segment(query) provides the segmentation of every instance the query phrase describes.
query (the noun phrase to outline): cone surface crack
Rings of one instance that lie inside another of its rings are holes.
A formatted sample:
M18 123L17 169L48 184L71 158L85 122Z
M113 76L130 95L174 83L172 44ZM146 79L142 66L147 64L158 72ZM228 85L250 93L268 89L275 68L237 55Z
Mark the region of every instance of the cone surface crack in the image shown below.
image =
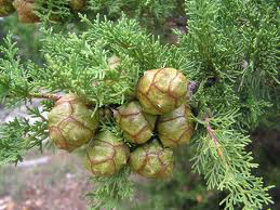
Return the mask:
M152 103L152 102L149 97L145 95L142 91L138 90L139 93L146 98L151 105L153 107L160 113L162 113L161 109L159 107Z
M149 94L150 91L152 86L153 86L155 80L157 75L164 69L159 69L154 75L149 87L146 93L147 94Z

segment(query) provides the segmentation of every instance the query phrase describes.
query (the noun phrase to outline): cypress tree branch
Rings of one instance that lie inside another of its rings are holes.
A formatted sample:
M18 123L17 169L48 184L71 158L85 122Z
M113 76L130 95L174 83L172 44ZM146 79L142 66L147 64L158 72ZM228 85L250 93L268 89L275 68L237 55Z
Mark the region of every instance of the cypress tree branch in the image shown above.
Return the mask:
M240 206L244 209L261 209L263 206L273 202L267 192L274 186L264 187L262 179L253 175L252 170L253 169L258 167L258 165L252 162L252 153L245 150L245 148L251 141L248 136L246 136L239 132L235 129L231 128L232 124L238 115L233 112L224 116L213 116L211 119L207 118L203 121L198 120L196 121L204 126L206 132L201 132L197 137L193 146L196 147L197 151L195 155L191 160L193 164L192 169L196 172L203 174L207 182L208 189L216 189L230 192L229 195L219 204L224 204L226 209L233 209L237 206Z
M267 191L273 186L264 187L262 179L254 175L252 171L257 167L250 152L246 151L246 146L252 142L247 134L259 121L271 105L277 106L279 99L275 90L276 84L279 84L277 72L277 42L279 35L277 31L275 5L272 1L268 1L196 0L187 0L186 5L186 12L188 16L188 34L181 34L178 45L162 44L163 40L148 33L138 22L123 15L118 21L114 22L99 16L92 22L85 16L80 16L88 29L82 33L58 33L52 28L42 27L41 32L43 37L41 50L46 62L40 66L31 61L25 62L18 57L18 48L12 40L12 35L7 37L0 49L4 56L0 61L0 100L7 100L11 106L27 101L30 97L48 99L41 101L44 110L29 109L29 115L37 120L32 124L26 119L18 119L0 126L0 163L20 161L27 150L35 146L42 147L42 142L48 138L47 120L43 117L42 112L50 111L57 96L50 94L40 94L40 90L46 90L50 93L61 91L65 93L73 92L79 95L86 101L93 102L96 109L103 106L120 105L133 99L138 80L146 70L168 66L179 69L191 80L199 84L198 90L191 97L192 103L196 104L199 114L196 119L198 124L193 143L196 152L191 160L193 164L193 170L203 175L207 183L208 189L216 189L228 192L228 196L221 202L227 210L240 206L245 209L262 209L265 204L273 203ZM114 177L95 180L101 185L90 197L100 206L115 206L120 199L131 196L132 186L127 182L130 172L123 172ZM114 55L118 56L121 62L115 69L111 68L107 59ZM113 124L107 123L101 129L114 131L121 136L121 132ZM200 117L207 109L211 109L213 116L206 118ZM160 1L146 1L147 5L154 3L157 8ZM155 15L154 8L149 16ZM100 4L97 10L105 8ZM60 11L62 16L68 12ZM246 57L246 65L243 64Z

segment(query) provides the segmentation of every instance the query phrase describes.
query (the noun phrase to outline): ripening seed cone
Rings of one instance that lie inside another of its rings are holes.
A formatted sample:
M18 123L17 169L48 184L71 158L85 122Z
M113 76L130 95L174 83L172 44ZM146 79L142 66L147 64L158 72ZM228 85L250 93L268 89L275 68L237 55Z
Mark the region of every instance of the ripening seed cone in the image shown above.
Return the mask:
M123 105L114 113L116 120L116 121L119 126L123 131L124 136L129 142L137 144L142 144L146 142L152 137L155 124L156 120L156 116L151 115L144 113L141 106L139 102L135 101L133 101Z
M153 141L137 148L136 150L131 153L130 160L130 165L135 172L140 175L147 178L157 178L162 179L171 177L173 173L174 161L173 151L169 148L163 148L157 140L153 140Z
M16 9L18 17L18 20L23 23L36 23L40 21L40 19L35 13L37 8L36 1L34 0L14 0L13 4Z
M172 148L185 144L189 144L191 136L193 131L193 127L192 123L190 119L192 117L192 113L189 106L184 104L178 108L174 110L174 111L164 115L161 115L159 118L158 125L157 125L159 137L162 143L165 147L169 147Z
M137 96L145 112L154 115L161 115L172 111L181 105L186 101L188 92L188 81L186 77L179 71L173 68L162 68L160 69L155 69L146 71L140 79L138 83Z
M98 111L99 120L102 121L104 121L113 116L113 114L111 110L109 109L111 108L105 107L101 107L103 108L99 108Z
M13 13L15 11L15 7L14 9L12 2L14 1L10 0L0 0L0 17L4 17L9 15Z
M93 137L98 125L98 119L97 114L93 115L93 112L89 109L86 106L80 99L77 95L73 94L69 94L64 96L56 102L55 106L49 114L49 130L50 136L54 143L60 148L66 150L70 152L84 144L90 141Z
M115 55L114 55L108 58L108 64L111 70L112 69L116 69L121 63L121 59Z
M73 10L78 11L82 10L86 8L86 0L70 0L69 5Z
M129 157L129 149L127 145L119 138L113 134L109 131L99 133L94 139L93 144L87 151L87 155L85 158L85 167L95 175L98 176L110 176L119 172L123 166L125 166Z

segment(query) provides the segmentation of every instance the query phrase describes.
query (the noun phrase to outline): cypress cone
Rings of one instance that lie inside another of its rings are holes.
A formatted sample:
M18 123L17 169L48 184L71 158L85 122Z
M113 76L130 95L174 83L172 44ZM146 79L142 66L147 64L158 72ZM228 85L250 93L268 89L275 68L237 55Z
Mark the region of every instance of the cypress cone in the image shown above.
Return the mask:
M110 69L116 69L121 63L121 59L115 55L112 56L108 58L108 62Z
M35 12L37 8L36 2L33 0L14 0L13 4L17 11L18 19L20 22L25 23L35 23L40 21L40 19L35 13Z
M103 108L99 108L98 111L98 115L100 120L103 121L104 121L109 118L113 116L113 114L111 110L109 109L111 108L105 107L101 107Z
M96 113L92 118L93 112L89 109L86 106L80 99L77 95L73 94L69 94L64 96L56 102L55 106L49 114L49 128L50 136L53 141L59 148L64 149L70 152L91 140L98 125L98 118Z
M72 9L76 11L78 11L82 10L86 8L86 0L70 0L69 4Z
M15 11L15 8L13 7L12 0L0 0L0 17L4 17L9 15Z
M173 169L174 161L173 151L169 148L163 148L157 140L153 140L153 141L137 148L136 150L131 153L130 160L130 165L134 171L140 175L145 177L148 178L157 178L162 179L171 177L173 173Z
M143 77L141 77L138 84L137 95L140 102L145 112L155 115L161 115L172 111L181 105L186 101L186 97L188 93L188 81L184 75L179 71L173 68L163 68L159 69L148 70L144 73Z
M93 142L93 146L87 150L87 155L85 159L85 167L95 175L98 176L110 176L114 174L119 172L123 166L127 164L127 162L129 155L129 149L127 145L119 138L113 134L109 131L105 131L100 133L95 137Z
M192 115L192 113L189 106L184 104L178 108L174 110L174 111L164 115L159 116L158 126L157 124L159 137L162 143L165 147L169 147L173 148L179 145L186 144L188 144L190 140L192 132L193 132L193 126L191 121L190 118Z
M144 113L141 106L139 102L135 101L133 101L129 103L121 106L114 114L116 119L116 121L119 126L124 132L124 137L129 141L136 144L142 144L146 142L151 138L153 130L154 130L156 120L156 116L154 116Z

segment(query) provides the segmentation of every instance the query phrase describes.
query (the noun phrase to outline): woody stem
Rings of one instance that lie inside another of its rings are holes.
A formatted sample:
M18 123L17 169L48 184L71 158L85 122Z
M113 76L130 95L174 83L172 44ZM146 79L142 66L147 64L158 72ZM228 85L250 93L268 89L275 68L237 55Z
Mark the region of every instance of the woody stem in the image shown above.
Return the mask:
M44 99L48 99L56 101L60 99L62 97L53 94L43 93L30 93L27 95L31 98L37 98Z
M219 143L218 138L217 138L215 133L213 129L212 129L210 125L210 121L209 118L205 118L207 119L205 120L207 124L207 131L210 137L214 142L215 146L216 146L218 151L218 155L221 157L223 157L223 153L219 145Z

